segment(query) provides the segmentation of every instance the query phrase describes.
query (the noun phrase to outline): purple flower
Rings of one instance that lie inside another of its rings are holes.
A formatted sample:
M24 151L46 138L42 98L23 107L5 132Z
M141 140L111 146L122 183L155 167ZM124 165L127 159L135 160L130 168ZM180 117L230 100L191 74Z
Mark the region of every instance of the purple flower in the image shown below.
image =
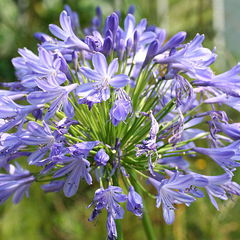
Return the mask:
M159 51L158 54L165 52L166 50L175 48L179 46L185 39L187 34L186 33L186 32L181 31L183 32L179 32L169 39Z
M19 150L22 146L22 144L19 138L14 134L2 133L4 134L0 134L0 156L4 157L5 158L10 156L10 155L15 153L19 151Z
M134 5L130 5L128 9L128 13L133 15L135 11L135 6Z
M21 85L19 82L7 82L5 83L0 83L0 87L1 86L12 89L12 91L8 90L4 90L0 89L0 95L1 99L3 97L7 97L13 100L15 100L23 98L27 92L23 91L20 91L20 90L22 86ZM15 88L16 86L16 90ZM19 87L20 89L18 89Z
M116 224L114 218L111 214L108 214L107 219L107 228L108 240L116 240L117 238L117 231Z
M176 98L177 105L178 107L181 106L183 112L189 109L192 105L193 100L195 100L195 96L194 94L192 85L190 84L188 80L183 77L179 75L176 75L173 80L171 87L171 92L172 98Z
M95 103L105 101L110 98L110 90L109 85L115 88L120 88L125 86L128 84L129 80L128 76L124 74L114 75L118 70L118 60L114 59L108 66L106 59L104 55L100 53L95 53L92 58L92 62L95 70L85 67L81 67L80 70L84 76L95 82L92 82L80 85L77 90L79 96L83 96L87 100Z
M59 192L63 187L65 182L64 180L61 180L57 181L53 181L48 184L45 184L40 187L45 191L43 192Z
M239 148L240 140L238 140L225 147L219 148L203 148L197 147L193 148L193 150L199 153L207 155L211 158L221 167L230 174L232 175L231 169L232 170L236 167L240 167L240 163L238 162L239 156L240 155Z
M41 159L45 156L41 156L41 158L33 159L36 160L31 163L34 164L38 166L44 166L44 168L41 172L41 174L45 174L47 173L57 165L55 164L63 164L70 161L71 159L71 157L65 155L70 152L68 150L61 141L61 143L57 143L57 142L51 146L49 150L50 152L47 158ZM38 154L43 152L45 151L41 149L37 150L38 152L39 150ZM47 147L43 148L47 150L44 150L48 152Z
M106 153L104 149L100 149L96 154L94 158L94 159L96 162L98 166L105 166L109 160L110 158L108 154Z
M91 50L98 52L103 52L104 54L104 48L106 48L106 43L110 40L106 40L109 38L104 39L101 34L97 31L95 31L90 35L86 36L85 40ZM104 43L105 45L103 48Z
M67 117L72 118L74 115L74 109L68 99L69 95L70 92L74 90L77 86L77 84L73 84L66 86L60 86L59 84L54 77L52 77L48 79L35 80L38 86L42 91L35 91L30 93L27 98L28 102L32 104L40 104L47 103L51 101L52 101L49 109L44 118L46 120L48 120L54 116L55 112L59 110L59 108L63 107L63 109Z
M77 191L79 186L80 180L81 179L85 179L85 180L89 185L92 184L92 178L90 174L89 175L90 168L91 170L89 161L86 160L83 155L79 155L81 156L76 157L67 165L58 170L54 175L56 178L69 174L66 179L63 189L65 196L70 197L71 197L76 194Z
M127 196L123 194L122 195L122 190L120 187L114 186L110 186L106 189L101 188L96 191L95 194L93 201L89 206L95 205L95 208L93 212L91 218L90 216L89 221L93 221L96 217L101 211L101 210L105 208L110 215L115 219L119 219L123 218L124 211L123 209L119 204L120 202L124 202L127 200Z
M27 63L30 62L39 62L39 57L37 56L31 51L26 48L22 49L19 49L18 52L21 56L22 57L17 57L12 59L12 63L15 68L17 77L21 82L22 85L27 88L31 88L36 86L35 81L36 77L33 73L32 69L29 67Z
M30 145L35 145L37 146L42 145L42 147L31 153L31 154L28 158L29 165L30 164L35 164L39 162L51 148L52 146L56 140L52 132L47 124L43 121L43 126L42 126L35 122L31 121L27 124L27 129L20 132L16 134L17 139L19 140L21 144Z
M157 148L157 144L156 142L157 138L157 134L159 130L159 125L157 121L151 111L150 114L142 113L143 115L148 116L150 117L151 121L151 126L149 135L150 135L148 139L147 140L143 140L141 144L138 144L135 146L137 149L136 155L137 157L142 155L145 154L148 156L148 164L150 173L154 176L154 173L152 161L152 156L155 152L156 153Z
M69 159L66 160L67 165L61 168L55 172L54 177L58 178L59 177L64 176L68 174L63 189L65 196L69 197L73 196L77 192L79 185L81 179L85 179L85 180L89 185L92 184L92 178L89 172L91 168L90 167L90 163L86 158L88 154L89 151L99 143L95 141L96 142L87 142L76 144L70 147L69 146L69 151L72 157L69 161Z
M126 50L128 44L130 42L134 43L134 36L137 31L138 38L138 42L139 48L142 46L143 46L150 43L156 39L156 35L155 32L150 31L146 31L147 23L146 19L142 19L138 24L136 27L136 23L135 18L132 14L128 14L125 19L124 22L124 29L123 31L120 27L118 30L118 46L120 43L122 39L123 45L123 46Z
M38 49L39 55L38 61L33 61L29 59L26 64L32 71L36 77L39 77L36 79L43 78L53 78L60 84L64 83L66 80L66 75L62 72L61 68L63 63L61 62L66 61L59 55L55 55L51 52L44 49L44 48L41 47Z
M9 163L14 160L21 157L29 156L31 154L28 152L22 152L18 151L19 149L17 147L9 150L10 149L6 149L2 148L1 143L0 146L0 168L4 168L5 170L9 171L10 164Z
M171 64L171 67L186 72L190 77L200 79L200 80L211 79L213 74L211 70L208 66L214 62L216 58L216 54L215 54L208 49L201 46L204 39L204 35L201 35L197 34L193 40L188 44L185 45L185 47L175 52L169 56L165 56L164 54L160 54L155 57L155 61L162 64L166 63Z
M160 43L158 39L157 39L152 42L150 44L148 48L146 56L142 66L142 68L146 66L152 59L153 57L157 55L158 52L160 47Z
M50 24L49 27L50 32L55 36L60 39L63 40L56 44L53 43L52 46L53 50L55 46L55 48L67 48L81 50L87 50L88 52L89 48L88 45L78 38L75 34L72 28L72 23L71 18L65 10L61 12L59 20L60 22L61 28L54 24Z
M30 121L27 125L27 129L18 134L18 136L22 143L28 145L51 145L54 143L55 139L48 125L43 121L43 126L39 125L39 124L33 121Z
M235 140L240 140L240 125L239 123L227 124L229 123L224 123L217 121L219 122L215 122L215 125L219 132L220 131L224 133L231 138Z
M100 143L99 141L87 141L89 142L84 142L78 143L70 147L69 146L69 150L72 154L77 156L83 154L86 158L87 156L92 149Z
M28 171L23 169L18 165L16 167L12 165L10 165L9 174L0 174L0 204L4 203L13 193L12 203L16 204L23 198L24 194L28 197L29 197L29 188L32 183L35 179Z
M6 122L2 125L0 127L0 132L4 132L9 130L17 125L19 125L25 121L25 117L30 113L39 108L43 107L43 105L21 105L17 104L8 97L2 97L0 100L0 118L2 119L6 119Z
M61 70L62 65L65 60L60 56L48 51L41 47L38 48L39 56L37 56L28 49L20 49L19 52L22 57L18 57L12 60L13 64L17 70L17 74L25 87L30 88L37 86L36 80L40 80L53 78L59 84L64 83L67 79L65 74Z
M124 90L120 89L119 89L117 93L117 99L114 104L110 111L110 117L112 122L114 126L117 126L121 121L125 121L128 115L128 114L132 112L132 106L130 97L127 94Z
M127 206L127 210L132 212L137 216L142 216L143 212L142 213L143 206L142 197L135 191L133 186L130 186L128 196L127 203L126 208Z
M115 239L117 238L117 234L115 222L114 220L117 219L122 219L124 214L124 209L118 204L121 202L126 202L127 198L127 196L123 194L122 193L122 189L119 187L114 186L110 186L106 189L101 188L96 191L95 194L93 201L89 206L95 205L95 207L89 219L89 221L93 221L104 208L106 209L108 214L107 225L108 235L109 239Z
M65 5L64 8L66 11L71 20L71 25L74 32L78 32L76 31L79 30L80 26L79 20L77 12L72 11L71 7L69 5Z
M194 81L193 84L197 86L206 86L204 87L210 86L218 89L224 93L234 97L240 97L240 64L238 64L228 71L218 75L214 76L211 77L213 78L207 79L199 79Z
M222 185L223 189L229 194L231 195L235 195L240 196L240 185L237 183L233 181L229 181L223 184Z
M113 42L115 42L116 34L119 27L119 18L118 16L114 11L106 20L105 30L106 34L104 35L107 35L107 32L110 31L112 35L112 36L111 40L112 38Z
M184 129L184 117L180 109L181 108L176 109L178 110L178 121L172 126L170 127L172 128L171 131L172 136L168 139L168 142L174 145L178 143L180 141L181 141L182 136Z
M150 177L149 179L148 179L151 184L157 189L158 193L156 202L156 206L159 208L162 203L163 215L166 223L169 224L173 223L175 216L174 211L175 209L174 204L179 204L183 203L187 205L188 206L191 202L195 201L195 198L185 193L184 194L184 190L193 184L193 177L190 175L180 175L179 172L175 172L169 179L164 179L160 181Z
M171 152L169 152L162 158L158 159L157 163L158 162L160 164L165 164L171 167L176 168L176 167L184 170L188 169L189 165L189 163L181 156L177 156L171 157Z
M206 190L211 202L217 210L219 210L218 205L215 199L215 197L216 197L222 200L227 200L228 198L226 194L226 192L224 188L224 184L226 186L225 188L227 189L229 185L229 189L231 189L231 180L232 176L230 174L226 173L221 175L215 176L207 176L195 173L191 173L194 178L194 179L201 178L205 179L207 181L206 184L205 184L200 187L204 187Z
M157 138L157 134L159 130L159 125L157 121L151 111L150 114L148 114L142 113L145 115L150 117L151 121L151 126L149 135L150 135L148 139L143 141L142 144L137 144L136 147L138 148L137 151L137 156L140 156L145 153L149 154L149 152L154 151L156 151L157 144L156 143Z
M204 103L211 104L216 104L214 103L221 104L225 104L231 107L232 108L233 108L240 112L240 106L239 97L227 96L229 95L221 94L223 95L218 95L214 97L211 97L205 100ZM206 89L210 90L208 88L204 88L204 90Z

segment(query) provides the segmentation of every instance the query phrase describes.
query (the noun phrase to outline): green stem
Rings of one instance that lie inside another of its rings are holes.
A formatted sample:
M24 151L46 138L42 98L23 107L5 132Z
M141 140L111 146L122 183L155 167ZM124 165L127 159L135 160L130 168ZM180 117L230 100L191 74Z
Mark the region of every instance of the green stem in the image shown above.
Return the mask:
M122 224L121 219L117 219L115 220L117 231L117 240L123 240L123 235Z
M146 209L146 205L143 200L144 208L145 210L143 214L142 221L144 227L145 233L147 237L148 240L156 240L156 237L155 237L151 221L150 220L147 208Z

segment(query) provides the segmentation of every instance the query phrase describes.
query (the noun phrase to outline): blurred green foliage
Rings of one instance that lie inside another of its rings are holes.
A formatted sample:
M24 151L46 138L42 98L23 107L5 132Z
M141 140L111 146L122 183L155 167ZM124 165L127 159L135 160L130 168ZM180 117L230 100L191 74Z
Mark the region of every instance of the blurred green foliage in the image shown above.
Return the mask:
M0 0L0 81L14 81L14 69L11 64L11 58L17 56L17 49L25 47L35 51L38 43L33 37L34 32L48 32L48 23L58 23L59 14L66 3L80 14L80 23L83 28L88 25L95 13L95 6L101 6L105 15L118 8L126 13L128 7L133 3L136 7L136 16L138 20L144 17L148 19L150 24L156 24L163 28L164 21L170 36L180 30L188 31L188 39L192 39L197 32L205 33L206 37L205 46L212 48L214 33L212 26L212 11L211 0L169 0L165 13L161 7L161 0L148 1L144 0L117 0L113 1L109 0L33 0ZM91 223L87 220L93 210L86 207L92 201L93 190L99 186L93 186L89 189L87 185L82 184L76 197L68 199L61 193L44 194L40 188L40 184L35 183L31 188L31 199L24 199L19 205L14 205L9 201L0 208L0 240L76 240L105 240L105 213L101 214L95 223ZM161 210L155 208L155 201L144 196L158 239L167 240L236 240L240 239L240 223L238 219L238 214L240 207L236 199L231 200L226 203L222 203L220 207L221 211L217 212L211 204L207 197L192 204L190 208L179 206L176 212L176 222L169 227L163 222ZM141 222L142 221L126 211L123 223L123 229L126 240L146 240ZM192 167L205 174L216 173L216 165L208 160L198 159L192 159ZM240 179L239 175L234 179Z

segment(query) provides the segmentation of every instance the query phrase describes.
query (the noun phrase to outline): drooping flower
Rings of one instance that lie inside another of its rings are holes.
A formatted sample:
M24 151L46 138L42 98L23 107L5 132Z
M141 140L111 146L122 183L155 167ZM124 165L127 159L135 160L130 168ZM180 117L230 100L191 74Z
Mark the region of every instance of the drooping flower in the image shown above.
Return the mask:
M72 118L74 115L74 109L68 98L71 91L72 92L77 86L77 84L73 84L66 86L60 86L58 82L56 81L54 77L51 77L51 78L43 80L36 80L37 86L43 91L35 91L30 93L27 98L28 102L32 104L39 104L51 102L51 104L44 118L46 121L53 117L54 114L62 107L67 117Z
M0 118L2 119L6 119L6 122L0 126L0 132L4 132L7 131L16 126L19 125L25 121L25 117L30 113L39 108L43 107L44 106L40 104L38 105L22 105L16 104L13 100L8 97L2 97L0 100Z
M55 181L48 183L50 184L45 184L40 187L45 191L43 192L59 192L61 189L62 191L62 189L64 185L64 180L58 180L60 181Z
M117 219L122 219L124 214L124 209L118 204L127 200L127 196L123 194L122 195L122 190L120 187L114 186L110 186L106 189L101 188L96 191L95 194L93 201L89 206L95 205L95 207L89 219L89 221L93 221L97 216L104 208L107 210L108 216L107 225L108 235L109 239L115 239L117 238L117 234L115 222L114 220Z
M239 147L240 141L238 140L225 147L217 148L205 148L197 147L193 148L193 150L202 154L208 155L211 158L221 167L230 174L232 174L231 170L235 170L233 169L240 166L240 162L239 164L238 159L240 153L239 151Z
M157 134L159 130L159 125L157 121L151 111L149 114L143 113L142 114L150 117L151 121L151 126L149 134L149 138L147 140L143 140L141 144L137 144L135 147L137 148L136 156L140 156L144 154L146 154L147 157L148 155L148 167L150 172L154 177L154 173L152 161L152 156L155 152L156 154L157 146Z
M151 120L151 126L149 134L149 138L148 139L143 141L142 144L137 144L136 147L138 148L137 151L137 156L141 156L142 154L147 153L147 154L152 151L156 151L157 144L156 143L157 138L157 134L159 130L159 125L157 121L151 111L149 115L149 116ZM144 115L146 115L145 113ZM147 115L148 117L148 114Z
M216 176L207 176L191 172L190 174L195 178L193 179L201 178L205 179L207 181L206 184L205 184L200 187L204 187L206 190L211 202L217 210L219 210L218 205L215 199L215 197L220 199L222 200L226 200L228 199L227 194L228 191L226 191L224 190L228 188L229 185L229 190L231 193L231 184L233 187L234 183L231 183L232 176L230 174L226 173ZM239 190L238 193L239 195Z
M191 77L203 80L207 79L207 80L212 78L213 74L209 66L211 64L216 60L216 54L206 48L202 47L202 43L204 39L204 35L197 34L193 40L188 44L187 44L181 49L175 52L169 56L165 56L164 54L160 54L156 56L154 60L158 63L165 64L171 64L171 67L185 72Z
M73 196L77 192L79 185L81 179L85 179L85 180L89 185L92 184L92 178L89 172L91 168L90 167L90 162L86 159L88 154L91 149L95 147L98 143L99 142L96 141L92 142L87 142L76 144L68 148L71 155L71 158L65 160L65 163L69 163L68 164L56 171L54 175L55 178L61 177L67 175L68 175L64 184L63 189L65 196L69 197Z
M220 131L224 133L231 138L235 140L239 140L240 138L240 124L238 123L231 123L233 124L224 123L217 121L219 122L215 122L216 128L217 126L218 131Z
M117 238L117 231L116 224L114 218L111 214L108 214L107 219L107 228L108 240L116 240Z
M129 192L127 198L127 206L126 204L127 210L132 212L137 216L142 216L143 212L143 206L142 197L135 191L133 186L130 186L129 188Z
M28 198L29 196L29 188L31 184L35 181L35 179L29 171L23 169L18 165L15 167L14 165L10 165L9 172L9 174L0 174L0 204L4 203L11 195L13 195L12 202L16 205L23 197L25 194Z
M187 205L187 206L192 203L195 199L195 198L185 193L184 194L184 190L193 184L193 177L190 175L180 175L177 171L176 173L172 175L169 179L163 179L160 181L150 177L148 180L154 186L158 192L156 203L156 205L158 208L162 205L164 219L167 224L169 224L173 223L175 216L174 210L175 210L174 204L179 204L183 203Z
M230 70L218 75L214 76L211 77L213 78L207 79L198 79L193 82L194 85L199 86L203 86L207 87L210 86L218 89L222 92L234 97L240 97L240 64L238 64L231 69Z

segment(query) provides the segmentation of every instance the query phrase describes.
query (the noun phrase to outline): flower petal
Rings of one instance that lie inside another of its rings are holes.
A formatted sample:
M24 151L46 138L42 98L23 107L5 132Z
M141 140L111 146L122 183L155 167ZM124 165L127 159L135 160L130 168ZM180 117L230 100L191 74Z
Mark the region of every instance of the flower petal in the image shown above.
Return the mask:
M127 85L128 84L130 80L128 76L124 74L120 74L115 76L109 80L109 84L114 87L117 88L123 87Z
M86 67L81 67L80 70L83 75L88 78L95 81L101 81L102 77L99 73L94 70L91 69Z
M114 59L113 60L109 65L108 70L108 72L107 73L109 77L112 77L118 70L118 59L116 58Z
M93 55L92 60L93 65L95 70L96 71L102 76L106 76L107 74L108 65L105 57L102 53L98 52L97 53Z

